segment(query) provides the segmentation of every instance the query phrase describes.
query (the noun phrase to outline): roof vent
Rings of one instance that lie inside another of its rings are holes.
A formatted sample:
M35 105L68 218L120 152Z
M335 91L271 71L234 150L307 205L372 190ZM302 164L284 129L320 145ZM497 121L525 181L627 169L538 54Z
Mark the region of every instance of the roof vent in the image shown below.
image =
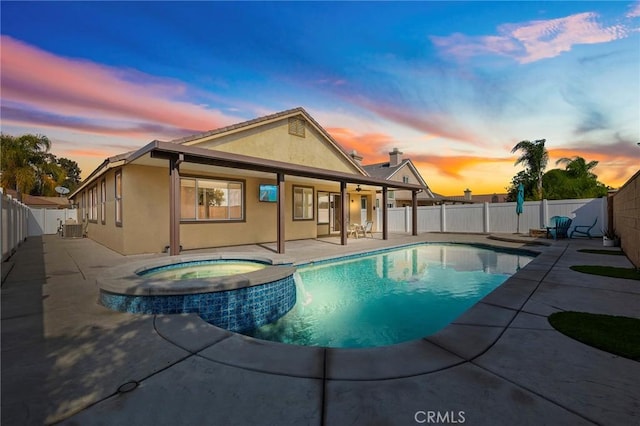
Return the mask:
M289 134L305 138L305 120L299 117L291 117L288 121L288 130Z

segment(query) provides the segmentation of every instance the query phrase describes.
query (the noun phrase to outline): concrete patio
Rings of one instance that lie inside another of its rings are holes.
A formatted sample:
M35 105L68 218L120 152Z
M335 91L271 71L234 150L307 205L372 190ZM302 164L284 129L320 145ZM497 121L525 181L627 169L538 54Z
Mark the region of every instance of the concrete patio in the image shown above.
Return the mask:
M592 348L560 334L548 324L547 315L562 310L575 310L640 318L640 286L637 281L603 278L571 271L568 266L577 264L632 265L624 256L605 256L577 252L581 248L601 248L601 240L562 240L525 248L541 252L538 257L442 331L419 340L393 346L368 349L334 349L292 346L256 340L213 327L194 315L133 315L110 311L97 304L96 276L105 268L158 255L124 257L88 239L67 240L56 236L30 237L2 267L6 279L2 286L2 424L135 425L190 424L240 425L259 424L284 425L408 425L426 423L463 423L473 425L554 424L635 424L640 416L640 363ZM390 240L358 239L343 247L331 239L286 242L286 253L300 262L383 247L423 241L470 242L517 248L536 241L527 237L474 235L425 233L415 237L394 234ZM265 252L271 247L255 245L211 250Z

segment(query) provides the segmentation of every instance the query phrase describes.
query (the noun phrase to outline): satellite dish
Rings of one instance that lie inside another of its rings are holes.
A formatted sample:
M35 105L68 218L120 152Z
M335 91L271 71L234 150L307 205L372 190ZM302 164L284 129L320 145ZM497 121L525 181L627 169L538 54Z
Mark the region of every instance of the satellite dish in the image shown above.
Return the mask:
M62 186L57 186L56 188L55 186L55 191L60 194L63 195L67 194L71 191L67 188Z

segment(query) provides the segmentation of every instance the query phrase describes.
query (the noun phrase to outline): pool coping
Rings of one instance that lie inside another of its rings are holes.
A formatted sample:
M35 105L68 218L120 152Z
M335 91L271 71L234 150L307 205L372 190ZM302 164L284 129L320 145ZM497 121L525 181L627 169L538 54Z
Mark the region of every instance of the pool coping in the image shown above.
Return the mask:
M534 249L522 250L539 253L534 259L439 332L419 339L393 345L369 348L339 348L300 346L262 340L224 330L207 323L195 314L169 315L157 315L155 319L156 331L168 341L185 350L214 362L264 373L303 378L356 381L387 380L410 377L431 373L454 367L479 357L495 344L517 316L565 251L557 247L548 247L541 253ZM185 328L198 331L186 337L182 334ZM385 249L394 249L415 244L402 244ZM506 248L488 244L485 246L501 250ZM350 254L357 257L368 252ZM329 260L324 258L307 264Z
M192 255L182 255L144 260L126 263L106 269L96 278L96 285L102 291L114 294L145 296L158 296L181 295L227 291L264 284L280 280L295 273L296 269L291 258L287 256L277 254L269 255L265 254L230 252ZM211 260L251 260L268 264L268 267L248 273L218 277L178 280L172 280L139 275L138 273L144 270L187 262L208 261Z

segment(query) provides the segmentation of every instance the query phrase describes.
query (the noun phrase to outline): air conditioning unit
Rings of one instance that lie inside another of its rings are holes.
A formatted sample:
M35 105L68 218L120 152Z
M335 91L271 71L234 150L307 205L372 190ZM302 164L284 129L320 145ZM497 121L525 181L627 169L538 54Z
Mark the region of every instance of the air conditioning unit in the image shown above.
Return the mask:
M64 224L63 234L64 238L82 238L83 236L83 224Z

